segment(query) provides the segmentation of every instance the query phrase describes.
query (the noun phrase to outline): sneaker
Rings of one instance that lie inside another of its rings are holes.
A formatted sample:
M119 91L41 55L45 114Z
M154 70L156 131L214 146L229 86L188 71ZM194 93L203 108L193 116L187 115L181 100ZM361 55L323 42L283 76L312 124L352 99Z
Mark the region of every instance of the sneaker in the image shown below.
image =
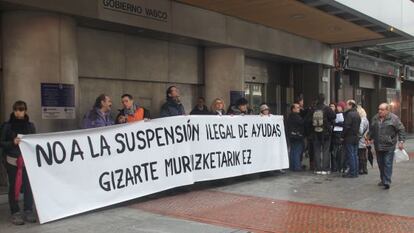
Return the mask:
M322 175L322 171L316 171L316 174L321 175Z
M327 175L327 172L325 171L321 171L321 175Z
M383 182L381 181L376 185L380 186L384 186Z
M32 212L34 211L27 210L25 211L24 212L24 221L31 223L35 223L36 222L36 218L34 213Z
M390 190L390 185L388 184L384 184L384 189L388 190L389 188Z
M15 225L24 225L24 221L22 217L22 214L19 212L15 213L11 216L10 220L12 224L13 223Z

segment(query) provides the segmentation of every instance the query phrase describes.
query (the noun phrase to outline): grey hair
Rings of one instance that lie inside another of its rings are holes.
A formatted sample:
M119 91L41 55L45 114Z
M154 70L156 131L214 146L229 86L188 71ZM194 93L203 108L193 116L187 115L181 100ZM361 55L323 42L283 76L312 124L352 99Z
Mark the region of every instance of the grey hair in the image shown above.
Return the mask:
M389 104L384 102L385 103L382 103L378 106L385 106L387 111L390 111L390 105Z

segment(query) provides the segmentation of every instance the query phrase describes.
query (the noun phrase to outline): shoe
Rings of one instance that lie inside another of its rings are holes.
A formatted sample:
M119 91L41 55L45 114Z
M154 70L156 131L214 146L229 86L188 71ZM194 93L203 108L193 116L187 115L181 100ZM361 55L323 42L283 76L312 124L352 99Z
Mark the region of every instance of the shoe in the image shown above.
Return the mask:
M24 221L31 223L35 223L37 221L34 213L32 212L34 211L27 210L25 211L24 212Z
M19 212L15 213L11 216L10 220L12 224L13 223L15 225L24 225L24 221L22 217L22 214Z
M366 175L368 174L368 171L363 171L363 174Z
M384 183L382 181L377 184L379 186L384 186Z
M346 178L356 178L359 176L349 174L345 174L341 177Z
M384 184L384 189L386 190L390 189L390 185L388 184Z
M317 176L318 175L322 175L322 171L316 171Z

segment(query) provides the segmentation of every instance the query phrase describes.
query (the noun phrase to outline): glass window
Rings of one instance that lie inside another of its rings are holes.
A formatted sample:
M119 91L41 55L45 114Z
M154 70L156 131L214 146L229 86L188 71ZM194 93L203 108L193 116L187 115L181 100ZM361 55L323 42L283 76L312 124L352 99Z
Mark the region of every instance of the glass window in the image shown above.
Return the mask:
M259 114L260 110L260 106L264 101L264 84L254 83L246 83L245 86L245 97L249 102L249 106L253 111L254 114Z

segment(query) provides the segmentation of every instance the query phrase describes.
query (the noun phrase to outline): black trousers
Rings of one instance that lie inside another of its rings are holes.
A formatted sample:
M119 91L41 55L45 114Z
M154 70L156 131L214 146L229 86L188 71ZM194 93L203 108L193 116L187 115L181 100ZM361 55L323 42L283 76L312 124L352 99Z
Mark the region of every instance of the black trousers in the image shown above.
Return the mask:
M359 172L363 172L367 173L368 172L367 169L367 149L365 148L359 148L358 151L359 167Z
M8 197L11 214L13 214L19 212L20 210L18 203L19 202L15 200L15 186L17 170L17 167L10 164L6 162L6 168L8 176L9 184L9 190ZM22 186L22 191L24 195L24 211L32 211L33 207L33 197L29 182L28 177L26 170L26 168L23 169Z

